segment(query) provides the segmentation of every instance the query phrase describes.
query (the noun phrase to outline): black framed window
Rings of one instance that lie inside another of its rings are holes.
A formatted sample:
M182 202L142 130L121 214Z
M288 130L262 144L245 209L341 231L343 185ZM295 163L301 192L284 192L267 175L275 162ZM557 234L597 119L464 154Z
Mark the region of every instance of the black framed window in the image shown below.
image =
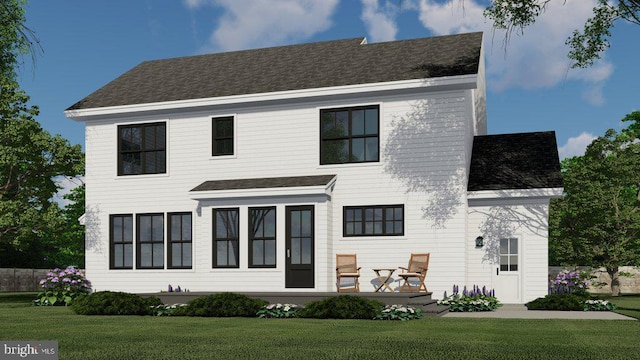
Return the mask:
M166 173L166 125L163 121L159 123L154 123L127 125L118 126L118 175L130 175L151 174Z
M110 215L110 269L133 269L133 217L130 213L125 215Z
M404 235L404 205L382 205L380 206L354 206L344 207L343 236L347 237L356 236L400 236Z
M320 165L368 162L379 162L379 105L369 106L333 109L324 109L320 111L321 142L320 157Z
M249 267L276 267L276 207L261 207L259 208L249 208Z
M187 212L183 213L168 213L168 220L169 229L168 234L168 268L175 269L190 269L192 266L192 214Z
M137 268L142 269L160 269L164 268L164 214L140 214L136 216L137 228Z
M213 136L212 141L212 156L230 155L234 154L234 116L229 116L227 117L218 117L212 119L212 132Z
M239 209L234 208L232 209L213 209L213 268L239 268Z

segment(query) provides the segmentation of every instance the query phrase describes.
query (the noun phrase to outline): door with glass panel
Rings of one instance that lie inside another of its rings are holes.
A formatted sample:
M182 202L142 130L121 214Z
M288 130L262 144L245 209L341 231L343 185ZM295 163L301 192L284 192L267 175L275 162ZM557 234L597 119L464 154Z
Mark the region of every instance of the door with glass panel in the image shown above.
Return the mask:
M314 206L288 206L286 209L286 267L285 284L287 288L314 288Z
M501 238L499 242L498 252L497 256L498 262L495 267L493 275L493 285L496 293L496 297L503 303L520 303L522 298L521 295L521 249L519 238Z

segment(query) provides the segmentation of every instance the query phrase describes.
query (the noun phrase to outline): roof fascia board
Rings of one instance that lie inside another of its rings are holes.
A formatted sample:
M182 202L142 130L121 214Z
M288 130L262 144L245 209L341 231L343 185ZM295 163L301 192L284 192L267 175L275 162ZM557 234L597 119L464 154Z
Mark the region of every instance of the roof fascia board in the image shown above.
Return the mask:
M562 196L564 188L539 188L537 189L525 189L503 190L475 191L471 191L467 192L467 198L469 201L478 200L503 199L514 199L518 198L525 199L541 199L558 198Z
M91 118L122 114L155 112L180 109L187 110L191 108L197 108L237 104L289 100L298 98L307 99L321 97L374 93L399 91L403 90L428 91L471 89L477 88L478 74L397 81L393 82L373 83L311 89L294 90L266 93L249 94L199 99L194 99L152 103L72 110L65 110L65 116L76 121L85 121Z
M335 177L325 185L315 186L282 187L274 188L233 189L227 190L195 191L190 192L190 198L194 200L208 200L213 199L236 198L261 197L301 196L316 195L323 195L330 196L334 188L337 178Z

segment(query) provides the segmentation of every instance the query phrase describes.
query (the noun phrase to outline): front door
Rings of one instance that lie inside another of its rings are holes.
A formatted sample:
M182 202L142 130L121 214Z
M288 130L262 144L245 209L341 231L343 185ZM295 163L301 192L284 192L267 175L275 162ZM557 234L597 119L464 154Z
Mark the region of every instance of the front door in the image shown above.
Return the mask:
M498 262L495 266L493 277L493 286L495 290L496 296L501 303L521 303L521 269L521 258L519 238L501 238L498 251Z
M286 209L286 275L285 284L286 288L314 288L314 206L288 206Z

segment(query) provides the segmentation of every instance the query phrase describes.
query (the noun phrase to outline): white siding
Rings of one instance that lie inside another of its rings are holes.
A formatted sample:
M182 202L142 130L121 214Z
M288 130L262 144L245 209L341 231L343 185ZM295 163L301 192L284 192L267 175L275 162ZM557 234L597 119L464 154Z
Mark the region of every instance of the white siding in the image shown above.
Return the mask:
M160 291L170 284L201 291L284 290L284 206L296 204L315 204L316 218L315 291L331 291L335 289L335 253L357 253L362 270L362 291L373 291L374 267L405 267L411 253L432 252L427 285L436 295L465 279L467 272L465 243L466 231L466 177L473 118L469 110L473 92L461 90L416 96L390 96L365 99L301 103L296 105L241 108L167 116L122 118L87 122L87 271L97 290ZM109 215L193 211L194 267L190 270L109 270ZM211 228L211 207L234 205L246 214L247 207L262 204L278 205L278 266L274 269L247 269L246 216L241 215L240 269L212 269ZM343 107L380 104L380 163L319 166L319 110L323 108ZM329 200L314 202L285 198L198 201L189 199L189 190L208 180L311 175L337 174L337 182ZM117 177L117 125L164 120L167 124L168 150L167 174ZM342 232L343 206L404 204L405 208L405 236L344 238ZM211 117L235 115L236 154L228 157L211 157Z
M476 284L480 286L495 287L493 274L498 266L498 261L496 253L499 246L499 239L514 237L520 239L520 266L521 302L524 303L547 294L548 254L548 199L523 198L521 199L500 199L473 201L469 208L469 237L466 241L469 258L469 268L466 285L470 286ZM476 236L483 236L485 245L481 248L475 248L475 240ZM500 289L496 289L496 296L500 299Z
M356 252L361 268L361 291L373 291L376 282L373 268L406 266L411 253L432 253L426 285L437 299L454 285L492 285L493 260L486 254L499 236L516 236L521 239L523 302L546 293L548 197L512 199L468 200L466 190L474 136L486 134L484 63L482 54L474 89L469 89L469 77L441 79L432 87L399 89L378 84L357 87L357 93L340 96L325 89L315 95L305 93L288 101L257 95L248 103L239 98L218 105L208 104L208 109L158 110L155 115L107 115L118 111L89 111L86 116L86 259L87 275L97 290L116 290L134 292L155 292L166 289L169 284L196 291L285 291L285 208L292 205L315 205L315 288L305 291L335 291L335 254ZM193 216L193 269L109 270L109 215L135 214L191 212ZM380 112L380 162L320 166L320 109L379 104ZM117 130L119 125L165 121L167 132L167 173L157 175L117 176ZM250 197L240 193L203 200L193 200L189 191L205 181L270 177L307 176L337 174L335 185L326 195L310 194ZM348 206L404 205L404 236L343 237L343 207ZM248 268L248 209L254 206L277 206L277 267L268 269ZM240 263L237 269L212 269L212 208L240 208ZM234 116L234 155L211 157L212 117ZM484 234L488 245L480 249L474 247L474 238ZM396 274L393 287L401 286Z

